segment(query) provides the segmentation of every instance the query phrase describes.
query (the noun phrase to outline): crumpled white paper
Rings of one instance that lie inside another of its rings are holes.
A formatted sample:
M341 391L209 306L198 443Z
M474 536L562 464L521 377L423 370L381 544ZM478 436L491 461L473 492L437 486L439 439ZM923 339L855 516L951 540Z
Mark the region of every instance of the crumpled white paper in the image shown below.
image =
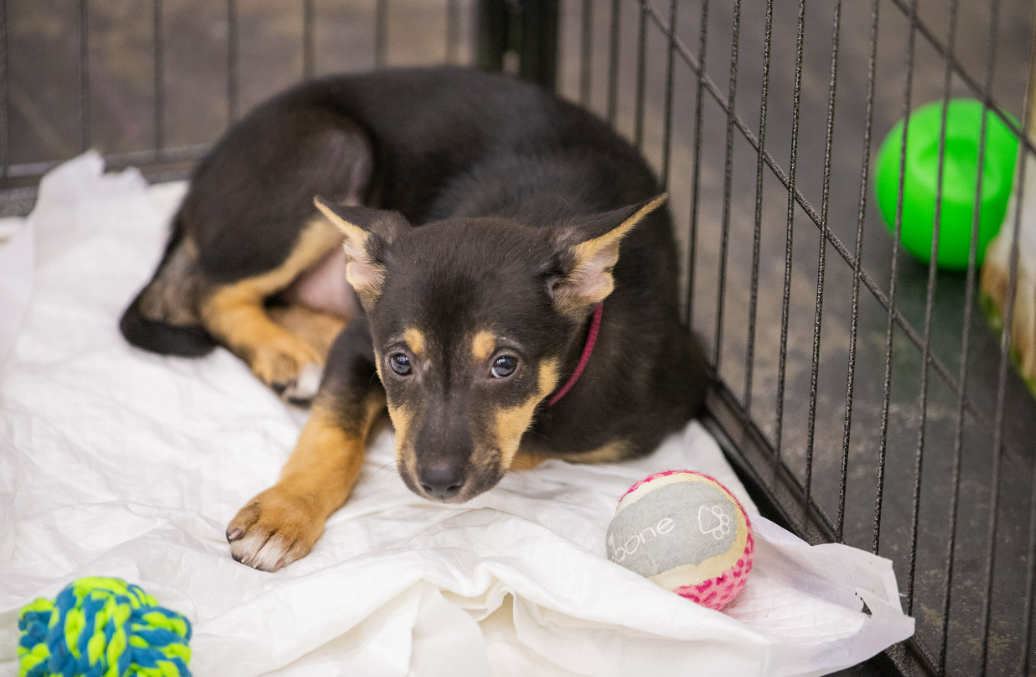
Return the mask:
M286 407L223 349L199 360L160 357L131 348L117 333L117 318L159 260L170 215L184 191L183 183L146 187L138 174L103 175L100 158L89 153L55 170L44 181L32 220L37 246L33 293L12 353L0 372L0 674L15 675L18 608L38 596L54 596L70 579L90 575L118 576L136 583L194 622L192 671L198 676L295 675L403 676L564 675L820 675L854 664L913 634L913 620L903 615L890 562L840 544L811 547L759 516L713 439L694 422L648 458L621 464L582 467L551 460L536 470L512 473L494 490L463 506L434 505L417 498L404 487L394 468L391 429L376 434L354 496L330 520L311 555L275 574L256 571L231 560L223 528L243 502L273 482L294 444L304 414ZM667 467L699 469L724 482L752 512L757 538L756 566L742 595L722 613L697 606L606 560L603 538L617 499L634 480ZM0 277L9 285L15 269L3 268Z

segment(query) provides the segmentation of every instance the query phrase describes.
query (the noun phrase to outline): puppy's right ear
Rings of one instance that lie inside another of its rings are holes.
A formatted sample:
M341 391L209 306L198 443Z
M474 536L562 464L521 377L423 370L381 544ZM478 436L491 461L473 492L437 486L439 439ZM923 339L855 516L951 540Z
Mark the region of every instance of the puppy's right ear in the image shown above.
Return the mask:
M344 234L343 247L347 257L346 278L353 287L365 309L369 312L380 295L385 273L386 254L389 247L397 237L412 227L399 212L374 209L360 206L349 206L334 204L317 195L313 201L319 211Z
M613 270L618 261L621 241L637 224L665 202L668 195L662 194L650 200L600 214L572 220L565 224L554 228L551 232L554 247L560 260L559 267L562 272L551 280L550 290L555 308L564 315L574 318L584 318L614 290Z

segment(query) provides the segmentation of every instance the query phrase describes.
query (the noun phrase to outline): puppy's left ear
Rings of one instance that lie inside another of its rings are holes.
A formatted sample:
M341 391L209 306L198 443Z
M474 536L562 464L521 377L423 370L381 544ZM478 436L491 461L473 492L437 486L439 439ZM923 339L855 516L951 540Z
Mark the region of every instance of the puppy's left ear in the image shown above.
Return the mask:
M412 227L400 213L359 206L346 206L332 203L317 195L313 201L319 211L344 234L343 247L347 257L346 277L357 293L364 308L369 312L379 297L384 280L387 250L398 236Z
M554 247L559 259L561 273L552 279L550 290L555 308L564 315L577 319L585 315L614 290L613 270L618 260L621 241L641 220L658 208L667 200L667 194L662 194L648 201L571 222L555 228L552 233Z

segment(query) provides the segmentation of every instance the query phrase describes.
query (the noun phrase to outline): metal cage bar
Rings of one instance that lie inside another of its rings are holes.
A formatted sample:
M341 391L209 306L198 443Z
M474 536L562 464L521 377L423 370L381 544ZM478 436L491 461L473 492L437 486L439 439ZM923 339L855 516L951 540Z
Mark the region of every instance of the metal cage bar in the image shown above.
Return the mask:
M946 582L942 611L943 619L937 666L940 673L945 675L949 642L949 623L952 599L960 486L960 469L963 451L963 439L965 419L964 399L966 387L971 330L970 324L976 277L976 265L983 179L983 173L979 172L976 179L975 202L972 219L965 297L961 346L961 361L958 379L957 405L953 461L951 473L951 496L948 545L947 545L945 574ZM987 34L984 81L984 99L988 100L991 92L996 56L996 35L999 22L1000 0L991 0L990 28ZM980 128L977 164L984 167L989 109L988 104L984 102ZM1028 630L1023 637L1023 642L1028 645ZM1036 494L1032 505L1036 511ZM1034 562L1031 554L1028 562ZM1022 655L1029 653L1026 647Z
M780 348L776 402L774 445L774 463L778 463L781 458L787 358L787 347L789 323L791 280L793 260L793 244L797 159L801 104L802 69L804 46L806 0L800 0L796 46L796 58L792 121L791 147L789 171L787 222L785 241L785 251ZM727 106L733 110L728 100Z
M686 304L685 321L688 326L693 326L694 295L695 283L698 221L700 198L700 191L703 91L708 77L705 70L708 28L709 0L702 0L700 13L698 55L696 60L692 63L686 50L680 51L681 43L672 30L673 43L698 77L696 83L694 125L694 161L692 179L692 197L691 201ZM666 31L661 18L650 2L645 2L644 7L658 26Z
M79 54L78 72L79 134L78 146L80 151L84 151L89 148L90 140L90 101L89 50L89 11L88 0L79 0L79 15L78 32Z
M1012 227L1012 243L1009 259L1008 283L1003 315L1003 326L1001 331L997 394L993 433L993 465L987 542L986 593L983 599L982 627L981 676L986 674L988 658L990 623L995 566L1001 480L1000 476L1003 452L1004 409L1007 377L1014 317L1014 305L1017 282L1020 250L1019 246L1022 209L1017 209ZM1023 146L1020 153L1020 163L1018 173L1018 204L1024 204L1026 169L1028 164L1026 156L1028 150ZM1021 138L1028 139L1033 115L1025 115Z
M1034 461L1033 470L1030 476L1030 508L1027 553L1028 566L1025 585L1023 614L1024 632L1022 638L1021 663L1021 672L1026 675L1030 673L1032 659L1030 651L1034 620L1034 606L1036 606L1036 551L1036 461ZM1036 125L1034 121L1036 117L1036 15L1032 20L1030 40L1033 52L1030 56L1030 67L1025 115L1025 123L1031 132ZM992 63L996 59L992 56L996 41L992 38L998 24L1000 4L998 0L994 0L994 22L990 27L989 50L990 54L987 58L985 87L989 87L992 80ZM1026 164L1027 160L1024 152L1021 152L1021 162ZM1017 238L1017 230L1013 233Z
M374 29L375 68L383 67L386 63L388 32L388 0L376 0L375 8Z
M836 533L838 542L844 541L845 513L853 402L859 323L859 296L862 268L862 250L868 191L871 143L873 127L875 78L876 74L879 0L872 0L869 39L868 84L860 180L860 186L854 255L850 264L853 271L853 278L845 408L842 447L842 460Z
M639 13L637 48L635 96L634 144L640 151L643 147L644 123L644 110L646 79L646 32L648 7L642 4Z
M458 63L460 26L460 9L458 0L447 0L446 7L446 31L445 36L446 44L445 59L447 64L453 64Z
M660 181L663 191L668 188L671 165L672 139L674 55L675 51L674 45L678 0L670 0L669 25L670 29L667 34L667 53L665 77L665 85L663 109L663 128L662 155Z
M239 79L238 66L239 39L238 32L238 23L237 0L227 0L226 8L227 14L227 44L226 48L227 66L226 96L227 102L227 115L228 127L238 119L238 96L239 92L238 83Z
M10 165L10 138L8 112L9 102L8 79L8 24L7 17L8 13L7 0L0 0L0 178L7 178Z
M607 99L606 120L611 125L615 125L618 109L619 46L620 42L621 16L621 0L612 0L610 15Z
M592 81L593 49L593 14L594 4L593 0L583 0L581 13L580 56L580 87L579 100L582 105L588 106L590 101Z
M153 89L154 103L153 118L155 146L156 155L160 155L165 148L164 121L165 100L164 83L164 50L163 11L162 0L153 0L152 9L152 27Z
M820 347L826 266L827 241L829 232L828 213L830 194L831 172L839 46L842 0L836 0L833 16L831 59L825 143L825 152L821 211L822 229L819 240L818 267L811 363L809 407L807 428L805 493L807 518L811 502L813 464L820 356ZM841 524L839 524L837 537L841 540ZM847 462L843 456L843 468Z
M311 79L315 74L316 70L315 35L314 36L316 15L314 4L316 0L303 0L302 33L302 45L303 79Z
M722 227L721 231L717 296L715 338L713 360L714 370L720 372L726 273L731 215L731 197L733 178L733 157L734 127L732 114L735 109L735 100L737 85L738 62L740 39L741 0L734 0L728 92L729 109L727 117L725 143ZM670 19L670 25L674 26L675 22Z
M763 204L763 173L767 119L773 20L773 0L767 0L764 39L758 144L755 191L755 202L750 290L745 358L745 376L743 406L746 413L751 411L758 296Z
M927 279L920 380L919 409L920 419L915 460L915 477L912 504L911 544L907 593L908 614L912 611L915 600L914 590L915 582L922 478L927 414L928 376L928 358L931 346L931 324L936 282L937 262L945 165L948 106L950 98L952 71L948 62L944 72L943 101L940 125L937 165L936 196L931 249ZM950 0L948 19L949 48L952 53L956 33L957 0Z

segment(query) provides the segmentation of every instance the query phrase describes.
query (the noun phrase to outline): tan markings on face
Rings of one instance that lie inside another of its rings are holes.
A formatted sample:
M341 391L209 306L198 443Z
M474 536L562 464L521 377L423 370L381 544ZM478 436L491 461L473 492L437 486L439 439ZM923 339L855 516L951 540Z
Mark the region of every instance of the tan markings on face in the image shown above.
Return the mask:
M412 353L417 356L423 356L426 346L424 334L419 330L413 327L409 327L403 334L403 338Z
M515 407L503 408L496 412L494 430L497 446L501 453L501 465L503 469L509 469L519 448L522 436L532 422L532 417L537 405L555 389L559 378L558 362L555 358L542 362L539 369L537 393L521 404Z
M481 330L474 335L471 342L471 352L476 362L485 362L492 354L496 344L496 339L493 334L485 330Z
M406 405L396 407L388 404L389 415L395 430L396 454L397 461L410 471L416 471L416 459L412 443L409 437L409 433L413 419L414 413L410 407Z
M558 359L547 359L540 365L538 386L539 392L540 399L546 398L557 386L559 380Z
M508 469L519 447L521 437L529 426L535 409L541 399L538 395L534 395L525 402L518 406L500 409L495 415L495 434L497 442L497 447L501 453L501 465Z

